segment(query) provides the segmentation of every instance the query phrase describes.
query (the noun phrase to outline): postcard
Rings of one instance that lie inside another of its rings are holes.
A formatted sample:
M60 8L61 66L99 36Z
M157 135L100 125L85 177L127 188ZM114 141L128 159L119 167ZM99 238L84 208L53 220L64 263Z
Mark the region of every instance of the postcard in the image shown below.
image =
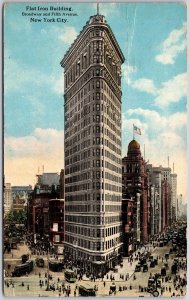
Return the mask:
M115 297L173 297L186 295L187 275L187 242L186 238L187 218L187 144L187 55L186 51L187 11L185 2L116 2L108 3L101 1L97 3L41 2L25 2L5 3L3 9L3 62L4 144L3 261L3 288L5 297L76 297L80 296Z

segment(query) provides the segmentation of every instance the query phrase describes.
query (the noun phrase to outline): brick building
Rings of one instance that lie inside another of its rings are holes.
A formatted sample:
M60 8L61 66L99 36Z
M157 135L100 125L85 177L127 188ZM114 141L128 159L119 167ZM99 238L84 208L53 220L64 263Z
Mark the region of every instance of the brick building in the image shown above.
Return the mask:
M148 239L148 231L150 219L149 220L150 215L148 197L148 175L146 171L146 163L141 155L140 146L136 140L132 140L128 146L128 150L127 157L122 158L122 169L123 191L124 191L123 200L125 203L125 199L133 199L132 200L127 200L128 204L128 205L122 206L128 209L129 204L132 205L131 215L132 215L131 221L133 233L132 234L132 250L130 245L130 250L134 251L140 243L146 242Z

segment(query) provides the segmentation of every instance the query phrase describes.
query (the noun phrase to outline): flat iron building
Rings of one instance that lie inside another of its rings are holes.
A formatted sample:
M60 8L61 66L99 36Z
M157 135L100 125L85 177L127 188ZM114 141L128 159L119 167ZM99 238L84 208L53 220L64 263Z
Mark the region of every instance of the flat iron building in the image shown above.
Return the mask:
M110 267L114 266L117 261L122 244L121 239L122 228L121 219L122 185L121 129L121 65L124 61L124 57L112 31L103 16L97 14L89 19L61 61L61 65L64 69L64 82L65 146L65 258L80 266L84 269L95 274L103 273Z

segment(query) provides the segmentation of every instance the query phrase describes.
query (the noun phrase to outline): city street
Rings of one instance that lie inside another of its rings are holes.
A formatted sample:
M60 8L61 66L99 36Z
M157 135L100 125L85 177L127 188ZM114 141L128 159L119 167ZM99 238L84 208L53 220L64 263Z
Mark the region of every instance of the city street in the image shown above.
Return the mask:
M49 282L50 285L54 285L56 291L46 291L47 277L44 276L47 274L47 268L40 268L35 266L32 272L28 276L16 277L5 277L4 292L5 296L9 297L14 296L20 297L21 296L33 296L37 297L42 296L56 297L65 296L65 291L63 294L63 290L70 286L70 292L69 296L78 296L78 286L87 282L91 287L95 287L97 291L96 296L109 296L110 287L114 281L116 288L116 293L112 293L111 296L122 297L151 297L150 293L139 291L139 286L143 288L147 287L148 283L149 274L161 273L161 269L165 261L164 255L170 251L170 245L162 247L153 247L150 245L146 245L146 247L142 247L139 251L141 253L145 251L150 251L152 256L158 256L158 265L148 269L148 272L135 272L135 267L138 262L134 257L139 253L137 252L133 254L133 262L129 262L127 257L123 259L123 266L118 266L117 272L110 271L103 279L97 279L92 281L84 275L82 280L69 284L64 277L64 272L50 272L52 278ZM181 292L180 288L176 290L173 283L173 276L171 273L171 267L175 254L171 254L166 262L168 263L167 276L170 276L169 281L165 282L162 281L162 289L158 289L161 296L169 297L174 294L176 296L181 296ZM22 254L31 253L25 244L24 244L19 246L17 250L12 250L12 254L5 254L5 265L6 267L8 262L11 266L11 272L16 260L17 264L21 263L16 259L20 258ZM178 274L183 278L184 278L186 271L181 269ZM186 290L185 285L182 289L182 295L185 295ZM32 255L31 259L35 260L36 255ZM185 261L185 258L179 258L179 260ZM40 281L44 283L40 287ZM125 280L128 275L129 280ZM42 257L46 260L48 257ZM114 276L114 280L110 279Z

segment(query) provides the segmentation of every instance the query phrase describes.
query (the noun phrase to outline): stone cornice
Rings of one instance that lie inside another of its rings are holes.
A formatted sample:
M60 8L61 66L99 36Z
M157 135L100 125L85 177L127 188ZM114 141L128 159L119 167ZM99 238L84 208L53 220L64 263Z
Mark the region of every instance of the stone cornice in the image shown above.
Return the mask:
M74 52L78 50L78 49L81 45L82 44L86 34L92 29L97 27L105 29L107 31L108 31L110 37L113 44L117 50L118 53L121 61L123 63L125 60L124 56L114 35L110 27L107 23L95 21L90 23L91 18L95 19L96 16L94 16L90 18L90 19L83 28L82 30L73 43L66 53L60 64L61 64L62 67L64 67L69 59L74 53ZM100 16L98 17L102 17L104 16Z

